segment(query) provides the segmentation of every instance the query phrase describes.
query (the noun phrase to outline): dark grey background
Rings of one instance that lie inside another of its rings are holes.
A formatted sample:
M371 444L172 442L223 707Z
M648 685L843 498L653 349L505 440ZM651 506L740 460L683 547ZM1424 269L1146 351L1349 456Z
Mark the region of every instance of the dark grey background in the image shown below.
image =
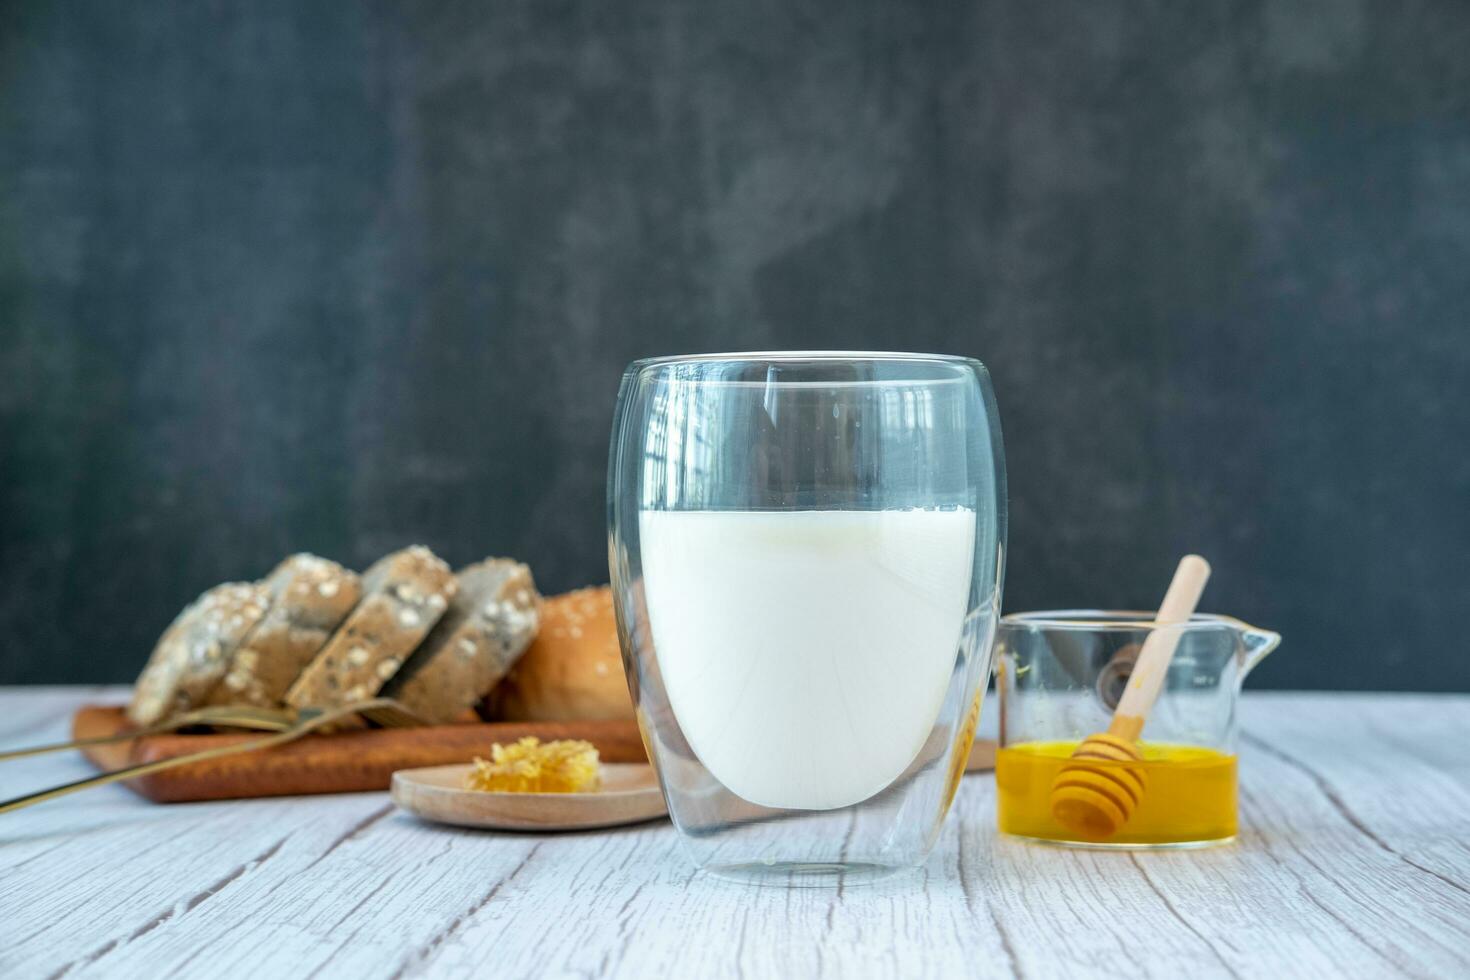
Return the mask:
M1006 608L1155 603L1178 553L1195 548L1216 566L1206 605L1285 632L1287 643L1257 674L1258 686L1470 690L1464 623L1470 592L1470 5L1458 2L1001 3L624 0L433 3L4 2L0 17L0 682L128 680L176 608L216 580L259 576L287 551L307 548L360 566L404 543L423 540L457 564L498 552L526 558L548 592L606 579L602 477L619 369L635 356L686 351L818 347L934 350L980 356L994 372L1009 454L1012 526Z

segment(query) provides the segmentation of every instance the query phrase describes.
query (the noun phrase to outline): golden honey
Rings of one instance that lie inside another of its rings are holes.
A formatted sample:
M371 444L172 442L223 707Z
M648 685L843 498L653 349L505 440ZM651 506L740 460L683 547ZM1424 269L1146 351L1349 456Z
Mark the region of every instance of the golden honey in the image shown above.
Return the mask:
M1143 777L1145 789L1135 811L1117 832L1105 837L1087 837L1059 823L1051 813L1053 784L1079 743L1075 741L1025 742L1000 749L996 762L998 830L1012 835L1047 840L1136 846L1216 841L1234 837L1237 827L1237 758L1205 747L1140 743L1143 760L1126 764L1087 759L1087 765L1099 768L1130 768Z

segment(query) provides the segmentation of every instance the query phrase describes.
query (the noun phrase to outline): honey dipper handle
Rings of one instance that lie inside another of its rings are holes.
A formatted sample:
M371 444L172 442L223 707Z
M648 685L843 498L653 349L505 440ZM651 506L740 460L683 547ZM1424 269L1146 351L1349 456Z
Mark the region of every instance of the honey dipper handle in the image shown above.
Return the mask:
M1181 635L1181 630L1155 628L1149 632L1132 672L1126 689L1115 711L1109 732L1136 741L1160 691ZM1154 621L1163 626L1187 622L1194 612L1210 574L1210 566L1204 558L1191 554L1181 559Z

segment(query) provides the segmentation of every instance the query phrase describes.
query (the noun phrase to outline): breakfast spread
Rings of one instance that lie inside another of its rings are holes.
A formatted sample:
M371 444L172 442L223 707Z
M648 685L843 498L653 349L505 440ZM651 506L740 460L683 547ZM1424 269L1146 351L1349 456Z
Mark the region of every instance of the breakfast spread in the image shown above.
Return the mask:
M542 599L526 564L493 556L456 571L421 544L385 555L361 574L309 553L289 556L260 581L218 584L184 609L157 641L127 707L79 711L73 742L22 750L21 755L81 747L104 774L1 802L0 814L96 784L190 772L189 788L134 787L154 799L195 799L389 788L397 805L427 821L500 830L597 829L669 816L698 867L740 881L812 882L871 878L923 864L972 759L985 685L996 654L1001 740L994 758L998 831L1025 840L1094 847L1194 846L1231 840L1237 832L1236 696L1245 674L1280 642L1274 633L1194 611L1211 571L1203 557L1185 555L1156 613L998 613L1005 555L1004 471L988 378L979 362L926 355L841 355L820 353L654 359L632 365L624 380L609 469L609 566L612 582ZM138 754L98 759L126 741Z
M641 576L619 584L636 644L657 653L642 669L675 728L661 735L675 779L717 788L728 826L765 819L772 810L807 811L815 821L881 797L942 758L944 810L953 796L975 731L981 693L948 723L974 617L972 589L981 516L972 506L937 504L879 509L637 509ZM427 548L416 544L383 557L361 574L310 554L291 555L258 583L222 583L188 606L164 632L138 680L126 717L137 727L181 725L220 709L247 728L245 710L351 739L394 736L369 726L446 731L478 716L520 728L476 744L473 764L417 759L395 771L394 798L421 817L475 827L609 826L662 813L645 765L621 751L638 716L625 676L613 587L594 586L542 599L526 564L493 557L454 571ZM1112 624L1014 618L1000 682L1003 746L996 757L999 830L1033 840L1136 846L1227 840L1236 833L1236 768L1228 727L1215 745L1141 736L1168 673L1193 610L1210 570L1202 558L1186 556L1157 615L1111 639ZM1240 664L1265 655L1279 638L1231 621L1210 633ZM818 835L794 865L820 870L846 864ZM598 796L594 806L488 802L488 797L557 797ZM1105 723L1092 714L1098 699L1117 709ZM280 778L270 791L302 791L303 782ZM1196 637L1186 661L1200 665L1206 646ZM1193 684L1196 707L1210 685ZM625 726L629 733L602 732L596 725ZM618 746L605 766L598 748Z
M953 509L867 512L644 512L639 519L647 577L642 586L671 710L701 762L731 790L754 805L825 811L864 800L893 781L918 752L951 670L975 519L971 510ZM602 585L542 599L525 564L494 557L453 572L426 548L417 545L386 556L362 575L307 553L289 556L259 583L225 583L207 591L169 624L148 661L126 713L134 725L150 725L202 706L280 710L339 707L379 693L434 726L464 721L473 708L509 723L626 723L635 714L623 675L611 588ZM1209 569L1192 555L1184 560L1146 639L1120 645L1085 692L1118 705L1110 727L1082 739L1009 739L996 757L998 830L1026 839L1136 847L1227 840L1236 835L1236 757L1212 746L1138 739ZM512 734L470 765L442 768L461 790L478 794L598 794L609 772L639 769L626 763L603 766L596 746L583 738ZM414 795L411 808L432 819L492 826L612 824L655 814L651 801L626 815L602 807L548 818L505 809L480 811L448 795L434 805ZM1226 621L1260 657L1275 644L1275 635ZM1002 670L1001 697L1020 705ZM886 654L898 646L907 653L901 662ZM751 607L779 614L751 618ZM882 715L883 728L861 722ZM782 751L795 743L811 752Z

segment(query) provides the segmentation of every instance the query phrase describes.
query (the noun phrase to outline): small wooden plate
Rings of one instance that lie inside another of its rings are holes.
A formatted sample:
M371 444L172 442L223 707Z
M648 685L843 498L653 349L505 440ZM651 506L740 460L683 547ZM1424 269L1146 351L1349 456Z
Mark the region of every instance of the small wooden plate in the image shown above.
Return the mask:
M590 793L516 793L467 790L462 788L464 777L474 766L462 764L402 770L393 773L390 792L396 804L424 819L459 826L518 831L552 831L607 828L659 819L668 813L652 766L633 763L606 763L602 765L602 790Z

